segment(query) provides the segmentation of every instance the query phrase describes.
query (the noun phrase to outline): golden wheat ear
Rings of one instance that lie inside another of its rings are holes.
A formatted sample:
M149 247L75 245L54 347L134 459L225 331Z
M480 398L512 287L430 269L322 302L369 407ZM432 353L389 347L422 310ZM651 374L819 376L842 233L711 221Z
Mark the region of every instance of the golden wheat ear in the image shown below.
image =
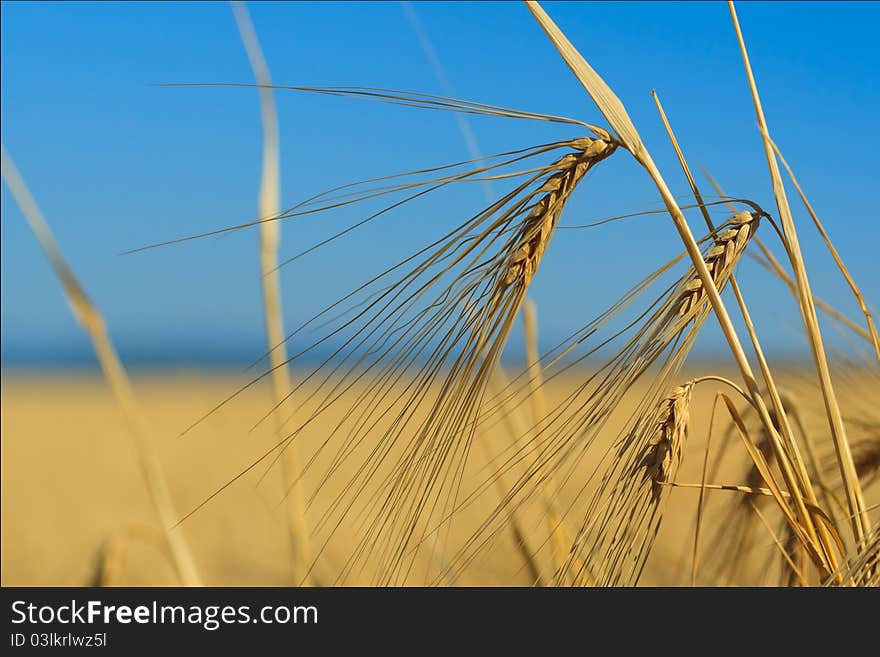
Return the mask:
M405 442L407 450L394 467L394 477L380 488L387 497L376 507L384 510L359 544L356 561L363 561L374 549L389 554L381 569L390 583L407 570L404 554L421 541L431 517L440 517L442 509L454 506L454 496L472 439L473 422L527 289L536 272L569 195L589 168L613 152L613 145L587 138L568 143L574 152L564 155L546 170L548 175L512 199L503 199L499 211L479 220L488 225L477 232L472 227L442 249L454 249L455 257L442 268L450 283L431 293L433 300L417 312L416 323L406 320L401 353L386 352L358 377L372 395L354 404L365 413L354 428L354 442L362 441L369 427L391 411L395 425L380 442L390 445ZM389 368L396 378L416 364L415 356L438 338L439 343L425 366L416 367L414 390L399 397L390 397ZM349 488L359 490L380 464L382 456L369 456L361 482ZM387 513L399 514L399 508L426 509L411 517L381 518ZM413 528L404 532L395 528L389 533L384 526L405 523ZM417 291L420 296L439 281L435 276ZM339 453L351 459L350 438ZM443 391L438 397L426 393L433 384ZM416 427L418 407L428 414ZM438 473L427 479L424 472ZM376 321L386 322L382 314ZM379 351L378 344L368 350Z
M271 463L306 428L344 402L348 409L342 421L332 430L318 452L326 452L336 442L331 463L320 482L319 490L348 462L365 459L342 496L330 506L316 529L336 526L348 512L347 494L364 488L395 445L406 444L405 455L394 465L393 476L379 485L388 497L379 509L418 508L411 534L391 537L383 525L404 522L381 517L367 531L357 550L381 549L391 555L383 571L390 582L406 570L397 545L421 540L426 517L448 505L468 452L474 417L528 288L537 271L571 193L593 166L612 155L617 145L596 138L582 137L526 150L502 162L451 177L441 184L478 179L487 171L515 182L512 190L437 241L384 272L307 322L317 329L318 338L292 355L289 363L325 345L333 352L300 378L291 392L296 407L314 409L251 468L265 461ZM392 423L381 441L381 449L362 456L355 448L378 424ZM505 175L500 168L553 152L554 160ZM414 382L400 391L403 374L415 372ZM364 392L342 402L356 387ZM313 468L317 455L304 465ZM427 480L426 471L439 473Z
M534 464L509 485L510 491L480 529L450 561L458 569L470 564L520 506L539 495L550 472L565 486L601 434L615 408L624 402L636 382L653 368L657 370L647 392L637 404L634 417L652 416L668 383L681 366L709 313L710 305L694 268L689 268L631 320L620 315L685 257L682 253L635 286L595 320L546 353L541 364L557 367L548 380L580 363L590 363L591 373L546 414L538 431L530 430L528 444L509 450L502 472L519 462L528 461ZM556 570L569 579L573 570L577 581L601 584L631 583L637 580L660 516L658 511L642 504L660 497L658 488L642 499L632 492L638 490L645 445L644 428L636 421L605 454L590 479L601 481L598 490L577 513L580 527L563 568ZM700 241L703 262L718 289L724 288L757 227L763 212L740 211ZM527 378L520 374L511 386L488 401L478 423L484 424L502 419L510 402L528 386ZM614 354L598 367L586 360L610 348ZM584 494L591 482L586 481L580 491Z

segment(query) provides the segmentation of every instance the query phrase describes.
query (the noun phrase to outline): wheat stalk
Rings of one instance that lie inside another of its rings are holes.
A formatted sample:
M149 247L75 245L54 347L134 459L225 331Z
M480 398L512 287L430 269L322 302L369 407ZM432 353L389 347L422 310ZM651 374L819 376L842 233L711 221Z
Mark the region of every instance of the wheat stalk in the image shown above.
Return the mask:
M48 225L4 145L0 144L2 155L2 176L13 195L60 281L72 312L91 340L106 381L117 401L127 424L141 471L155 511L165 534L181 584L188 586L201 586L201 581L191 551L180 527L170 491L160 462L151 444L146 424L138 405L128 376L109 337L103 318L78 281L62 254Z
M745 323L772 405L772 410L768 413L773 429L778 429L787 449L780 451L781 444L774 434L768 433L770 442L777 451L777 456L785 469L792 469L809 504L816 506L817 499L790 423L786 413L786 409L756 332L742 292L736 278L730 275L730 284ZM652 92L657 108L678 158L707 226L713 230L713 225L695 181L656 92ZM817 529L827 558L832 564L835 558L829 550L831 539L821 522ZM808 442L808 450L813 446ZM727 204L734 211L734 206ZM787 466L790 459L792 466ZM802 494L797 490L795 494Z
M806 196L794 173L777 146L771 139L767 137L771 147L788 174L798 193L803 204L820 234L828 250L845 279L864 316L876 358L880 362L880 340L874 320L861 291L839 254L818 216ZM817 305L819 301L814 299Z
M865 502L848 443L845 426L832 382L805 264L799 245L798 237L785 191L745 44L733 2L727 2L739 45L761 135L788 253L794 272L802 318L815 363L824 401L851 517L852 531L857 544L863 542L867 528L870 524L865 507Z
M538 343L538 325L536 304L530 299L526 299L522 309L522 317L524 329L526 365L533 422L530 439L538 441L544 428L547 411L544 389L544 382ZM542 501L546 516L546 521L551 540L554 570L557 580L563 576L567 557L573 542L564 516L559 509L559 491L553 471L542 472L543 466L537 457L534 466L538 475L544 474ZM574 566L577 571L583 573L582 580L592 585L592 577L587 569L580 563L576 561Z
M284 418L289 411L287 401L292 386L288 370L277 254L280 242L280 224L276 221L264 221L259 224L261 280L269 359L274 400L273 417L278 438L284 437ZM277 118L269 70L246 6L240 1L231 4L243 43L258 84L264 137L262 173L258 204L259 216L264 219L278 216L280 212L280 159ZM305 581L311 560L308 525L306 519L303 485L299 475L301 469L296 447L290 444L284 449L281 461L281 471L287 498L286 513L292 556L293 579L299 583Z

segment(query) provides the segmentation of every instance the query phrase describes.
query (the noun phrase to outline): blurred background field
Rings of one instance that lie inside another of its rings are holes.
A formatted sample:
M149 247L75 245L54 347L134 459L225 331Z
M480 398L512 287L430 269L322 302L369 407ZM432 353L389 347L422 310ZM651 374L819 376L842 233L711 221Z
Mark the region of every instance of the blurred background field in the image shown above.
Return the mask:
M134 585L176 584L176 575L166 556L123 421L101 377L67 372L62 374L4 374L2 388L2 585L83 585L93 581L109 540L122 537L117 584ZM271 424L248 433L270 405L269 387L254 387L185 438L176 438L178 432L247 380L237 374L173 371L136 376L135 384L180 511L190 510L273 443ZM287 540L281 506L282 488L277 470L259 485L260 469L243 478L195 514L184 526L207 585L286 585L291 583ZM649 561L642 583L648 585L687 584L690 569L696 490L673 489L657 545ZM457 581L464 585L530 585L509 535L504 534ZM691 436L678 481L698 482L712 399L712 386L706 386L694 399ZM841 397L846 412L877 419L875 401L880 395L877 377L862 374L841 377ZM748 568L742 583L763 584L774 582L776 567L764 568L776 549L769 534L761 528L746 561ZM819 395L805 384L803 373L789 372L784 377L786 389L798 395L807 427L823 435L824 416ZM350 555L351 543L344 526L318 561L316 573L324 584L335 583L336 572ZM490 491L456 521L451 547L471 533L497 500ZM742 484L749 464L739 453L720 470L719 481ZM304 435L298 447L305 458L325 436L330 417ZM564 509L592 468L586 461L560 497ZM427 584L435 567L427 550L409 584ZM471 483L485 475L485 456L475 449L469 475ZM569 380L547 385L548 404L559 399L575 381ZM731 503L736 492L709 492L709 509ZM880 503L880 477L864 489L870 503ZM857 431L853 438L875 437L880 424ZM540 536L538 511L533 507L527 520ZM310 520L317 519L323 507L319 504L309 511ZM507 438L501 433L491 443L499 448ZM369 583L365 574L346 583ZM727 424L719 421L715 441ZM307 476L307 491L317 483ZM335 491L325 490L327 500Z

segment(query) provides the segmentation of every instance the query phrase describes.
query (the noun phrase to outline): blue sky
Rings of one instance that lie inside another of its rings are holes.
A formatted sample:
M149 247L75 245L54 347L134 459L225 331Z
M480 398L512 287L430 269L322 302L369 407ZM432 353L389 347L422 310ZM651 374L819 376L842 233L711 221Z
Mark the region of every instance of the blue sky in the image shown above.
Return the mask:
M245 362L260 354L264 345L255 232L249 231L123 257L121 251L254 218L262 141L256 92L250 89L159 89L150 83L197 81L252 82L252 75L227 3L2 3L2 137L82 282L102 311L125 360L135 363ZM880 239L875 204L879 57L874 44L880 8L876 3L742 3L738 10L773 136L796 172L854 275L871 295L880 279L876 245ZM751 197L772 211L772 195L739 54L724 3L546 3L545 8L620 96L675 193L688 192L648 93L657 88L691 164L706 166L731 195ZM282 157L282 198L286 205L344 182L466 159L467 151L452 115L278 91ZM377 86L435 93L444 92L400 4L248 4L273 77L278 84ZM458 97L603 123L599 114L521 3L418 3L414 8ZM556 237L533 289L546 343L591 319L634 282L680 250L667 217L651 215L588 231L569 231ZM4 364L88 361L89 345L70 316L59 287L5 186L2 192L2 351ZM287 323L292 326L345 293L371 273L370 262L392 263L475 211L483 196L461 192L424 204L416 218L395 218L282 270ZM573 198L565 224L658 207L656 192L639 168L621 152ZM793 355L804 347L794 309L781 286L748 261L739 273L767 347L778 355ZM475 118L470 123L483 152L492 153L573 136L571 127L493 118ZM804 213L796 215L815 292L856 318L857 309ZM316 221L283 225L282 254L291 254L330 227L355 221L365 213L351 210ZM698 346L702 355L724 352L719 333L711 320Z

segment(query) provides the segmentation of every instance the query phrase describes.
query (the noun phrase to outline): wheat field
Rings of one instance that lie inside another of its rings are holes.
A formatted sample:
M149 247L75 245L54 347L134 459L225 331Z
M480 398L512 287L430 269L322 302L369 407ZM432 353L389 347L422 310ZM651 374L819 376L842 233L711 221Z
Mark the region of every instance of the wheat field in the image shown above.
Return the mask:
M735 6L727 4L764 160L758 162L773 193L762 202L729 196L709 174L699 183L677 139L688 127L672 125L656 92L651 95L679 168L661 171L619 96L538 2L525 2L529 13L594 105L602 124L419 92L344 86L274 85L245 5L232 6L255 82L184 82L164 87L250 92L260 100L263 156L256 219L132 248L124 255L146 257L153 249L186 249L192 241L249 230L257 233L266 353L248 373L129 372L115 350L111 329L77 277L4 145L3 177L56 275L75 318L92 342L101 374L4 372L2 395L2 585L172 585L587 586L670 585L875 586L880 582L880 414L880 343L869 300L876 281L856 281L790 164L773 140ZM277 97L282 94L315 95L565 126L581 135L485 156L473 149L469 160L339 185L285 208L280 191ZM533 283L565 229L589 229L621 219L660 213L680 250L659 267L632 259L628 264L644 278L633 285L620 282L617 300L551 347L540 347L541 308L532 298ZM363 253L377 272L296 327L284 326L283 309L300 301L281 281L278 270L316 250L330 255L337 240L422 197L490 182L497 191L424 243L387 262ZM662 207L577 226L564 221L575 192L595 193L592 173L624 159L649 181ZM800 363L776 364L736 271L747 260L759 262L807 351ZM816 230L855 311L847 315L815 294L799 235ZM289 256L278 247L282 229L342 209L370 208L359 221ZM707 325L720 329L719 351L712 360L690 358ZM832 348L829 330L846 333L850 351ZM674 174L687 182L687 195L675 194L667 182ZM523 328L523 354L510 349L511 336Z

